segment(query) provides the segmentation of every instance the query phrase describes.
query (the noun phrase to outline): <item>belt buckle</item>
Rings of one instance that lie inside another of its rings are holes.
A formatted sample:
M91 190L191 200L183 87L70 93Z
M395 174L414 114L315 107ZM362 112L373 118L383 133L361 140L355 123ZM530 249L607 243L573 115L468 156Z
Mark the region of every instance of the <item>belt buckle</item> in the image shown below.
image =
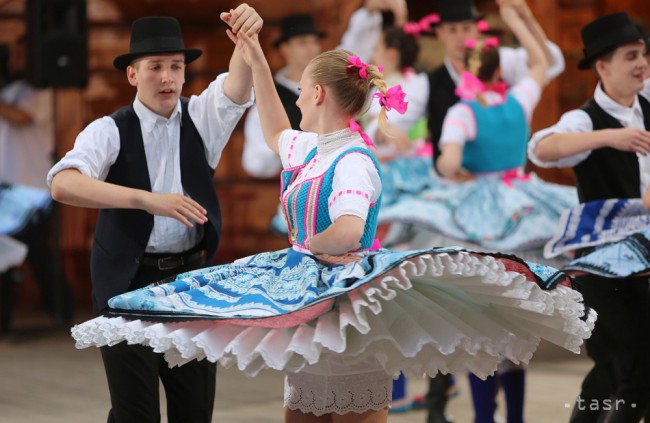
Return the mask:
M184 261L183 257L165 257L158 259L157 265L159 270L170 270L183 265Z

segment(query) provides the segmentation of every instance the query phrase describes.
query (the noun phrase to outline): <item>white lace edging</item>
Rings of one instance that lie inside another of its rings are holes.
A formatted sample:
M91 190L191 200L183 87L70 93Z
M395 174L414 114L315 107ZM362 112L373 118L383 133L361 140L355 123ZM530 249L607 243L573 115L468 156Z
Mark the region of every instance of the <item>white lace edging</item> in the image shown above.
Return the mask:
M207 320L159 323L117 318L99 317L71 328L78 348L116 344L123 341L146 345L163 354L171 366L181 365L193 359L207 359L227 367L234 366L252 377L265 368L297 373L307 365L327 364L329 360L353 364L374 356L388 374L404 373L415 375L470 371L483 378L494 372L499 361L506 358L516 363L529 361L541 337L578 354L582 341L589 337L595 321L593 310L583 321L584 307L579 293L564 287L545 292L521 274L507 271L504 264L492 257L461 252L456 254L424 254L405 261L395 268L355 290L337 298L336 307L310 322L295 327L274 329L233 325L226 320Z
M378 411L388 407L391 401L392 393L392 378L384 372L377 372L335 376L322 376L303 373L293 374L287 374L285 378L284 399L284 405L292 410L298 410L304 413L312 413L317 416L332 413L343 415L352 412L361 414L370 410Z

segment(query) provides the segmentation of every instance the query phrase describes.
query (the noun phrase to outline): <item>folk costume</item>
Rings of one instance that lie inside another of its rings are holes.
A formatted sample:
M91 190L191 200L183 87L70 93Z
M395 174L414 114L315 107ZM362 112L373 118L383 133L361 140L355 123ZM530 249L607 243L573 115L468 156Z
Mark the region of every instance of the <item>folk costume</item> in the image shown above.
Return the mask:
M372 251L381 196L381 180L379 166L359 134L346 129L324 135L286 130L278 141L284 170L282 177L282 202L291 236L292 248L253 255L228 264L181 274L168 283L157 283L110 299L110 313L77 326L72 331L79 348L128 342L141 344L163 353L170 366L181 365L196 358L236 367L252 377L266 367L286 372L285 406L314 414L358 412L383 409L390 403L391 378L401 371L408 375L434 374L469 370L483 377L493 372L503 356L516 362L528 362L541 337L577 353L582 340L589 335L595 316L581 305L580 294L568 287L565 277L551 268L526 263L511 256L472 253L450 248L397 252L381 249ZM366 221L357 260L344 265L325 265L309 252L309 237L322 231L341 215L354 215Z

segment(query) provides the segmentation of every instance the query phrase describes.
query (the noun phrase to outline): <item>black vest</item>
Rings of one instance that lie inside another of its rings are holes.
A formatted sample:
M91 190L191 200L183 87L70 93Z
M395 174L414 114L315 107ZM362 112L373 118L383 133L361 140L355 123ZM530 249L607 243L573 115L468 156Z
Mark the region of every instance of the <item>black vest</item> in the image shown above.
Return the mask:
M295 94L292 90L276 82L275 84L277 92L290 121L291 128L295 130L300 130L300 124L302 117L301 111L296 104L296 102L299 96Z
M640 190L640 173L637 155L633 152L627 152L608 147L592 150L588 157L573 168L577 181L578 196L581 203L595 200L615 198L640 198L642 194ZM620 122L603 110L592 98L582 108L589 116L593 125L593 130L623 128ZM645 98L638 96L643 113L646 130L650 127L650 104Z
M434 154L434 164L439 154L439 144L444 120L448 110L459 101L459 97L455 93L456 86L445 65L443 65L429 73L428 127L430 140L433 144Z
M107 302L111 297L126 292L144 254L154 223L154 217L145 211L136 209L100 209L92 247L90 267L95 310L99 311L107 306ZM191 119L188 112L188 99L181 97L182 113L180 135L180 160L182 185L187 195L203 206L207 211L208 222L204 225L205 241L208 264L213 261L218 245L221 226L221 212L212 178L215 170L209 166L205 153L203 141ZM121 108L111 115L119 131L120 137L120 151L106 178L106 182L128 187L150 191L151 189L140 123L132 105Z

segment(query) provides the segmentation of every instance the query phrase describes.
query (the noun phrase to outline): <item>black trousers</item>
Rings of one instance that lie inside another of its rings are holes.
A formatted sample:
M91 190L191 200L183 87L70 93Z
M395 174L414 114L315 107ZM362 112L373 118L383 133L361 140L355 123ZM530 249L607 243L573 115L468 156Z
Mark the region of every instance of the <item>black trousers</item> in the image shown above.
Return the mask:
M124 342L111 347L102 347L101 352L107 378L111 400L111 409L108 416L108 423L158 423L161 419L159 395L159 383L162 382L167 402L168 423L208 423L212 421L212 417L216 385L216 364L206 360L190 362L179 367L169 368L162 354L154 353L151 348L139 345L128 345ZM129 289L136 289L164 278L200 267L190 265L163 271L153 268L141 266Z
M452 375L439 373L434 377L429 379L429 390L426 396L427 412L427 423L449 423L445 415L445 411L448 400L449 399L448 394L449 389L452 385Z
M598 317L592 336L586 342L587 352L594 362L594 366L583 381L580 396L577 401L570 422L575 423L593 423L597 422L616 423L638 423L644 415L650 403L650 295L648 278L609 279L590 275L577 278L576 281L586 304L596 310Z

